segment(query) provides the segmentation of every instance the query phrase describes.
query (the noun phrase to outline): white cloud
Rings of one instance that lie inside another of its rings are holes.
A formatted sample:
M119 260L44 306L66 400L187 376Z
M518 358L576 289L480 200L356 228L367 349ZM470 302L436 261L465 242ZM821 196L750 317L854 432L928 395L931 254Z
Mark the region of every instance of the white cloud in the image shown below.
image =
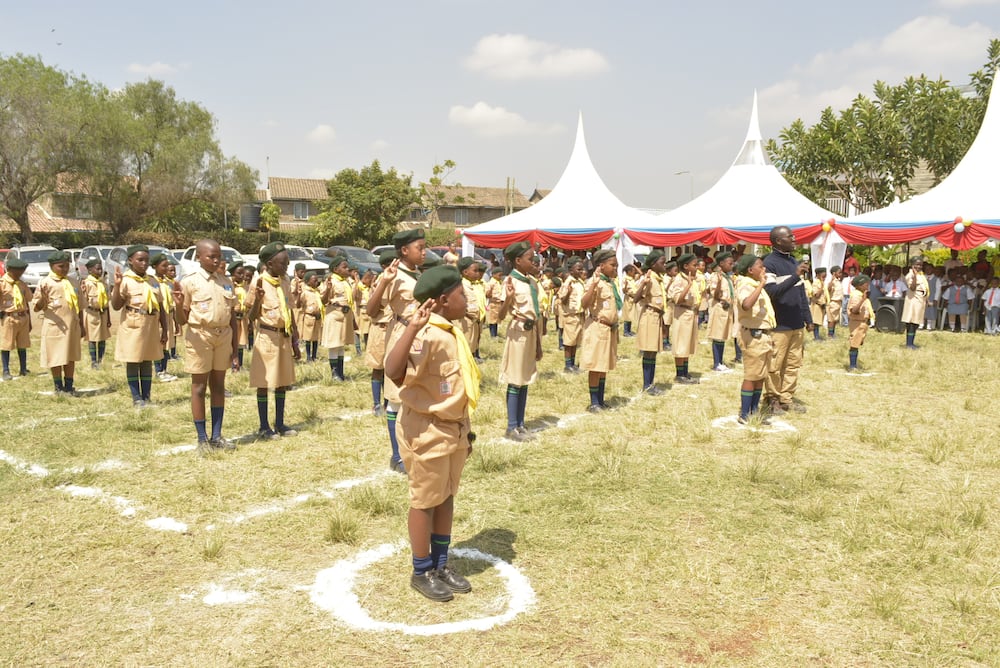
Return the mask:
M309 178L318 179L332 179L335 175L337 171L332 168L315 168L309 171Z
M162 77L174 74L178 71L178 67L158 61L156 61L148 64L132 63L127 67L128 72L142 75L150 77Z
M470 129L483 136L492 137L524 135L539 135L552 134L564 131L564 126L557 124L547 124L529 121L519 114L508 110L503 107L493 107L484 102L480 101L471 107L459 105L452 106L449 111L449 120L452 124Z
M600 52L589 48L567 48L516 34L493 34L481 38L476 44L472 54L465 59L464 64L467 69L495 78L511 80L582 77L598 74L610 69L609 63Z
M335 130L331 125L325 124L319 124L306 136L312 143L326 143L334 140L336 136Z
M936 0L935 4L940 7L952 9L961 9L969 7L996 5L1000 4L1000 0Z
M270 128L278 127L279 125L278 121L277 121L273 119L268 119L261 124L265 127Z
M378 139L373 141L371 145L371 151L382 151L389 147L390 145L388 141L382 139Z

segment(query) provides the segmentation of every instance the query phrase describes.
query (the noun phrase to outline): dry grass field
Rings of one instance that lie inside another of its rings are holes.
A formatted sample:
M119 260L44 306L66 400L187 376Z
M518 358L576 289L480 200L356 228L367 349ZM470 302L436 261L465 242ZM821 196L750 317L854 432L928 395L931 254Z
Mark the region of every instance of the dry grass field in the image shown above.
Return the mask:
M433 604L408 588L409 554L405 548L406 482L389 471L385 422L371 415L368 374L358 358L348 362L349 382L332 384L326 364L300 365L298 389L288 396L290 419L301 435L275 442L242 441L237 451L200 459L193 450L187 378L153 386L155 409L133 410L121 367L106 359L104 371L80 370L76 386L94 390L79 398L54 397L31 352L32 376L0 385L0 419L5 428L0 467L0 663L13 666L146 665L513 665L712 666L999 665L1000 656L1000 455L995 402L1000 389L998 340L977 334L919 333L920 352L906 352L901 336L872 332L860 355L866 375L846 375L847 341L809 343L798 395L809 412L784 416L788 429L750 430L718 418L736 415L740 374L712 374L710 346L704 345L691 364L702 384L671 387L662 397L638 397L642 371L632 338L623 340L620 364L607 381L614 412L588 415L586 376L566 376L551 332L540 380L530 390L527 414L538 440L523 445L503 442L504 396L496 381L500 342L485 341L484 399L473 419L479 438L457 499L453 546L466 550L453 562L475 589L447 604ZM225 431L231 439L256 431L256 406L245 373L231 376ZM673 376L671 358L662 354L656 378L666 387Z

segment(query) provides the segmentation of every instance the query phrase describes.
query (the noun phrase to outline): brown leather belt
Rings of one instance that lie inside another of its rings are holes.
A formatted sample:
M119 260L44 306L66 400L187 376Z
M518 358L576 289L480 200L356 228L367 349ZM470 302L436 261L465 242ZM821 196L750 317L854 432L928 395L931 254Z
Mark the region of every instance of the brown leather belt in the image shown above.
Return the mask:
M142 315L154 316L158 316L160 312L150 312L143 308L138 308L130 306L126 306L125 308L127 311L136 313Z
M0 312L0 318L13 317L18 318L26 316L28 312L26 311L17 311L13 312Z
M281 334L286 337L290 336L289 335L284 328L280 328L261 323L258 324L259 329L264 330L276 332Z

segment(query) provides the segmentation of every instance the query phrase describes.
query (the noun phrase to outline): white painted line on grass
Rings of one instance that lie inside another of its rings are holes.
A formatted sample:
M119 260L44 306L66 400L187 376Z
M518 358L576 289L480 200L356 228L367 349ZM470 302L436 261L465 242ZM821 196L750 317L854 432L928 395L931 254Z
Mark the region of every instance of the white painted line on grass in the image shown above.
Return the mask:
M496 615L451 622L423 625L375 620L362 605L358 595L354 592L355 582L362 570L397 553L405 547L405 540L397 543L390 543L362 552L350 559L339 561L330 568L319 572L314 585L310 590L310 598L315 605L330 612L344 623L354 628L370 631L396 631L411 635L427 636L470 631L483 631L509 622L517 616L526 612L534 605L536 597L529 581L519 569L497 557L472 548L451 548L450 555L472 560L485 561L493 566L506 584L507 594L506 610ZM466 596L476 596L472 593Z
M858 371L850 372L841 369L837 370L828 369L826 373L838 375L842 375L854 377L871 377L877 374L874 372L862 372Z
M248 592L240 590L228 590L216 584L209 584L209 592L202 599L205 604L210 606L228 604L243 604L255 601L258 597L257 592Z
M66 492L74 497L94 498L109 503L115 507L123 517L133 518L142 506L131 501L123 497L112 495L96 487L84 486L80 486L72 484L58 485L55 489Z
M712 428L726 428L742 430L748 430L765 433L797 432L797 428L787 422L774 418L770 418L771 424L755 427L748 425L740 424L738 420L738 416L733 415L718 418L712 421Z
M51 474L49 470L39 465L21 461L12 455L0 449L0 461L3 461L16 468L36 477L45 477Z
M89 414L77 416L71 416L54 418L54 421L59 422L74 422L80 420L92 418L102 418L114 416L115 412L103 413Z
M159 517L144 521L144 525L152 529L160 531L168 531L182 533L188 532L188 525L168 517Z

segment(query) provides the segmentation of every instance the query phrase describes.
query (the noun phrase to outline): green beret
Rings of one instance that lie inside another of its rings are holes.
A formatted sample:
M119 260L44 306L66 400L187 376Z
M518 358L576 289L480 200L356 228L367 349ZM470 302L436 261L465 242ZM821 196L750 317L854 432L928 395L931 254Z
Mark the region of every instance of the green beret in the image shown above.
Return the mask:
M309 280L314 277L322 277L323 273L319 270L308 270L304 276L304 280L308 281Z
M150 266L154 266L168 259L167 255L161 252L156 254L151 258L149 262Z
M148 252L149 250L147 246L143 244L134 244L127 247L126 252L127 257L132 257L135 253L142 252Z
M244 262L241 260L235 260L227 265L227 271L230 275L237 269L244 266Z
M11 258L5 262L6 268L7 270L24 269L28 268L28 263L23 260L19 258ZM96 260L97 263L100 264L100 260ZM90 263L86 264L89 268Z
M594 266L597 267L610 259L615 257L615 251L610 249L601 249L596 251L592 255L592 261Z
M398 250L415 241L426 238L423 228L415 228L408 230L400 231L393 235L392 240L394 247Z
M571 256L565 260L565 267L568 269L575 265L575 264L583 262L582 258L578 256Z
M672 268L676 268L677 267L677 263L675 260L671 260L665 263L665 270L668 270Z
M260 251L258 257L261 262L265 263L281 252L285 250L283 243L279 242L273 242L264 246Z
M49 264L53 264L65 261L71 261L71 256L69 252L63 251L55 251L49 255L48 260Z
M736 263L735 270L740 275L748 275L749 268L760 258L752 254L743 254Z
M682 269L689 263L693 261L698 259L696 255L692 253L684 253L676 259L677 266Z
M554 288L558 288L562 286L562 281L560 278L556 277L552 279L552 285Z
M506 247L504 251L504 255L509 262L513 263L515 259L528 251L532 249L532 247L530 243L526 241L519 241L521 242L516 242Z
M461 284L462 278L457 268L446 264L440 264L421 274L413 289L413 295L417 302L421 303L428 299L438 297Z
M827 269L823 267L819 267L814 270L814 274L818 275L827 273Z
M642 267L644 271L649 270L656 261L660 258L664 256L664 254L662 251L654 249L645 257Z
M859 274L852 279L852 285L856 288L860 288L864 286L870 282L870 277L865 274Z
M329 265L331 269L337 268L341 263L349 261L348 259L344 254L340 254L333 257Z
M732 253L728 251L724 251L715 255L714 260L715 263L718 264L724 260L733 257Z
M440 258L430 258L425 260L425 261L421 268L423 270L439 266L443 264L443 260Z
M475 259L471 256L467 256L459 259L457 263L457 267L460 272L466 269L476 263Z
M708 271L713 271L718 267L718 263L714 260L708 267Z
M912 266L918 263L922 263L925 261L923 257L918 255L917 256L913 256L909 258L909 265Z
M294 265L294 270L302 270L306 269L306 265L303 262L299 262Z
M393 248L394 249L387 249L382 251L379 256L379 263L382 267L386 267L394 260L398 257L397 251Z
M102 261L98 258L92 258L85 263L85 267L89 269L95 266L102 266Z

